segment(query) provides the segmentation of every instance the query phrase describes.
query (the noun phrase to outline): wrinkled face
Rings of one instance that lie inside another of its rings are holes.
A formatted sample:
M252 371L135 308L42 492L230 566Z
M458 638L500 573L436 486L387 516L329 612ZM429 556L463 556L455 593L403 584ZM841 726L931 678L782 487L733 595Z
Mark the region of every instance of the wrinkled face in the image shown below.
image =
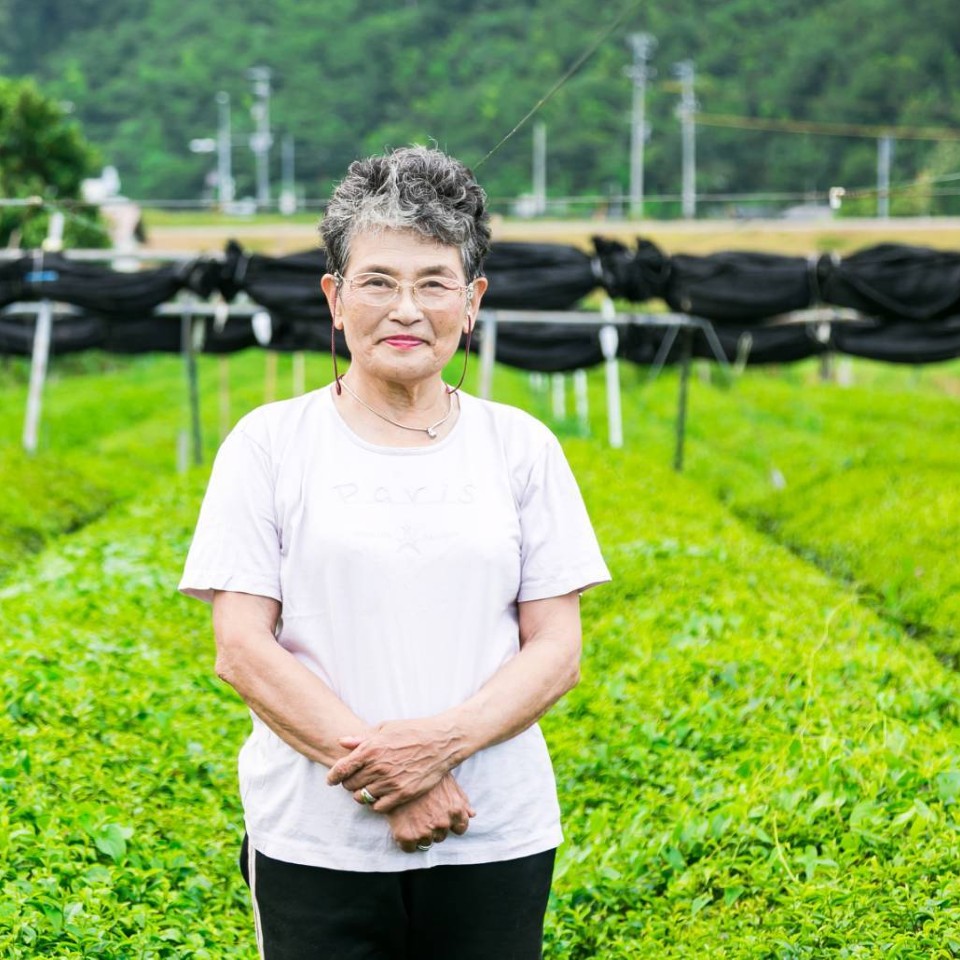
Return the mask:
M360 375L387 382L411 384L438 376L457 349L461 335L471 328L486 282L483 277L474 281L472 297L462 290L441 307L425 305L414 296L413 284L431 277L455 286L467 287L459 248L437 244L409 231L386 229L361 232L352 239L342 285L329 273L321 281L338 329L343 329L353 362ZM400 293L389 304L371 304L356 284L385 288L388 284L370 273L400 282Z

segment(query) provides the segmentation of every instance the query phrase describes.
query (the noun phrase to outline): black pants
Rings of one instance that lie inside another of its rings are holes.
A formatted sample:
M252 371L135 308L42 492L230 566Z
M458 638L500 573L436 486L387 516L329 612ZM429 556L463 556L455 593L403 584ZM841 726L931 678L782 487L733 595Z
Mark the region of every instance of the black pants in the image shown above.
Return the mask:
M251 890L263 960L541 960L542 932L554 861L554 850L510 861L375 873L350 872L285 863L256 852L251 865L245 836L240 859L244 877Z

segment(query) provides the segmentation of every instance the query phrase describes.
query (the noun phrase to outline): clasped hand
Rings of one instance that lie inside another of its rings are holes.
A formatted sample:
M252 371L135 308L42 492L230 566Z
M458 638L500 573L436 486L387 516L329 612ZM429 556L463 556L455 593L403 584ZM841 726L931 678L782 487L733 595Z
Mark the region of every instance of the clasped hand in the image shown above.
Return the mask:
M327 779L331 785L340 784L352 793L358 803L370 802L368 797L376 798L371 807L374 811L387 814L395 840L406 852L415 852L417 843L441 842L449 831L459 835L467 831L470 817L476 815L467 797L449 772L453 764L453 737L440 732L427 721L388 721L364 736L341 738L340 745L351 752L331 766Z
M352 752L336 762L329 771L327 781L330 785L340 784L353 793L358 802L365 801L360 792L364 788L377 800L372 806L376 812L387 813L425 793L437 784L455 764L453 737L437 730L436 725L426 720L388 721L363 736L341 738L340 745Z

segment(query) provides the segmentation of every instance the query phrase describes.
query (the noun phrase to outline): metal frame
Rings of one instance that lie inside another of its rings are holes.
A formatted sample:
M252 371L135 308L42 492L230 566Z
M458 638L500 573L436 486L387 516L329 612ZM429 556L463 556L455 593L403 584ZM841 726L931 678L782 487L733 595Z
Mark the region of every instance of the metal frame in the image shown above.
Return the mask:
M689 379L693 336L698 331L703 333L718 363L729 372L730 365L712 325L706 319L675 313L618 313L610 299L602 301L600 312L575 311L553 312L480 309L478 319L482 325L480 349L480 396L492 398L497 332L499 323L523 324L546 323L597 327L604 359L607 403L608 444L616 450L624 444L618 352L620 331L632 325L664 327L668 332L651 367L651 379L660 374L678 335L682 338L673 466L682 471L688 412ZM198 321L211 316L224 323L233 317L251 317L267 309L251 301L226 304L222 301L200 301L188 294L178 300L159 305L154 312L160 316L179 316L181 320L181 353L184 363L190 414L190 459L196 464L202 462L202 440L196 360ZM24 431L24 446L30 453L35 451L53 324L57 318L81 313L77 307L45 301L9 305L0 312L36 313L38 320L35 332L27 410ZM187 461L187 452L183 449L180 460Z

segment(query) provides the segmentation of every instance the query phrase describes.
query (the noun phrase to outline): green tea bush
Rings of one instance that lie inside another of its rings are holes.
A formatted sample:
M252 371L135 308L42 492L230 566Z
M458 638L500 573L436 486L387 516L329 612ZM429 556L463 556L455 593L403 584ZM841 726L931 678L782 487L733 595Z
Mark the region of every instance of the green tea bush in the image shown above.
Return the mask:
M944 372L924 371L920 382L913 373L863 363L856 367L857 385L846 387L820 382L809 365L774 376L765 371L750 371L729 388L692 383L686 472L712 490L741 517L831 573L856 585L866 600L931 645L948 662L960 661L960 567L951 560L947 546L960 538L960 365L944 365ZM629 392L628 419L633 430L627 444L640 442L655 423L657 448L665 463L669 458L667 425L674 412L673 381L668 377L665 383Z
M99 521L40 555L0 589L3 610L2 655L6 664L0 731L0 955L13 958L190 958L253 957L252 938L235 863L242 828L234 780L235 754L247 726L245 712L213 675L208 621L200 605L177 598L175 587L199 493L197 486L165 483L121 513Z
M590 378L596 439L565 440L616 581L584 597L584 680L546 719L567 828L547 928L547 957L760 960L890 957L906 960L960 956L958 679L926 649L950 638L946 615L954 590L956 409L940 389L905 387L901 378L872 391L817 387L793 369L778 379L751 373L729 389L693 383L686 477L669 470L675 380L669 375L641 390L626 371L627 450L611 452L603 441L601 379ZM0 506L0 531L16 542L7 564L44 547L0 584L0 654L6 663L0 706L0 956L163 960L255 956L247 898L234 863L242 827L233 767L249 722L243 704L213 676L209 620L202 606L174 592L202 491L203 470L183 481L173 477L175 432L183 425L182 372L175 357L151 365L104 378L65 377L51 393L48 446L35 459L14 455L12 430L3 442L3 468L17 492ZM234 419L262 398L262 354L235 359ZM546 412L524 375L498 370L497 397ZM216 364L200 363L207 451L216 444ZM152 399L137 400L137 376Z
M91 374L69 356L62 372L56 364L44 390L39 451L30 457L21 449L21 432L26 400L25 384L0 389L0 483L8 494L0 507L0 581L19 560L41 548L51 537L77 529L115 505L142 492L159 475L173 475L177 466L178 433L187 428L186 379L180 357L146 356ZM231 424L262 399L265 356L261 351L250 351L229 359ZM205 457L210 461L220 438L219 394L221 373L219 358L200 357L198 362ZM282 387L289 385L290 358L281 358Z
M568 841L560 859L548 956L560 958L617 957L659 958L944 957L960 955L957 802L960 797L957 679L928 653L812 567L731 518L693 482L677 479L636 452L597 454L592 444L569 445L616 581L585 597L586 678L546 721L566 813Z
M680 480L640 452L610 453L592 440L567 443L616 580L585 597L585 680L546 720L567 824L547 934L549 957L947 957L958 943L957 800L960 795L957 681L924 650L816 569L746 527L692 481ZM10 578L2 593L1 652L8 666L0 724L0 954L14 958L253 957L252 930L234 860L241 827L232 769L247 723L244 707L213 676L209 621L201 605L177 598L174 589L196 512L202 476L185 483L163 480L125 507L54 545Z

